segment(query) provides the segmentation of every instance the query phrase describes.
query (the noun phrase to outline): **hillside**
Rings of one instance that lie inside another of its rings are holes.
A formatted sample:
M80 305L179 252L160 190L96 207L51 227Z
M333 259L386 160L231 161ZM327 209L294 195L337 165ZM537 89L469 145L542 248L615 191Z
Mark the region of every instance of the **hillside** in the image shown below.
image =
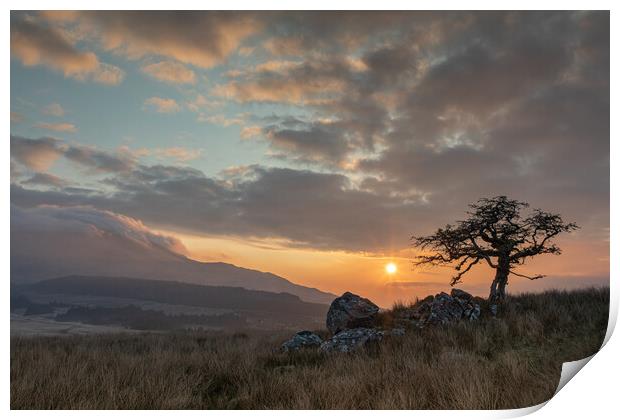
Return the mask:
M11 282L16 284L31 283L52 278L75 275L109 277L127 277L156 280L167 280L201 285L241 287L246 289L290 293L307 302L329 304L336 296L314 288L302 286L274 274L240 267L230 264L218 262L201 262L193 260L166 246L163 238L143 232L129 232L134 236L129 236L125 230L118 232L119 228L110 226L109 215L103 213L103 222L89 215L88 221L57 219L43 223L33 215L16 207L12 207L11 230ZM130 229L123 224L121 229ZM68 223L77 224L78 228Z
M103 277L69 276L39 282L28 286L21 290L50 295L72 295L103 296L115 298L127 298L171 304L237 310L273 312L282 315L291 314L314 316L323 316L327 310L327 305L304 302L296 296L288 293L276 293L244 289L239 287L228 287L195 285L178 282L118 277Z
M403 337L393 337L377 347L352 354L327 354L314 350L286 353L277 352L281 343L290 337L291 332L199 333L78 336L11 338L11 409L227 409L499 409L527 407L548 400L557 387L563 362L581 359L599 350L606 331L608 318L609 288L511 296L501 316L447 326L410 331Z
M327 305L305 302L295 295L252 290L237 287L205 286L169 281L116 277L69 276L23 285L12 285L11 313L23 308L25 316L38 315L54 321L73 321L99 325L122 325L129 328L166 330L171 329L183 329L185 325L226 326L246 326L262 324L264 328L278 328L283 326L307 328L321 324L328 309Z

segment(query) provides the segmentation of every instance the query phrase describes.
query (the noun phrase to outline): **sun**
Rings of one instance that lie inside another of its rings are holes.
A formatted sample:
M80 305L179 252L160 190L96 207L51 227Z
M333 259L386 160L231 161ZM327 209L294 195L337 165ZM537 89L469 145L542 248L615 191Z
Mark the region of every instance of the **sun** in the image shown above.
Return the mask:
M391 262L387 264L386 263L385 270L388 274L392 274L396 273L397 269L397 265Z

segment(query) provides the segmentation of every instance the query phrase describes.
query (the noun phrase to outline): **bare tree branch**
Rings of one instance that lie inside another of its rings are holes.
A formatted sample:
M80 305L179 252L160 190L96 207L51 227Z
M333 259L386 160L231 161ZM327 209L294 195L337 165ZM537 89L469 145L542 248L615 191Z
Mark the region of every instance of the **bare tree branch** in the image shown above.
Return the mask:
M509 272L514 275L518 277L526 278L532 280L534 280L546 277L547 276L539 274L534 276L529 276L517 273L511 270Z

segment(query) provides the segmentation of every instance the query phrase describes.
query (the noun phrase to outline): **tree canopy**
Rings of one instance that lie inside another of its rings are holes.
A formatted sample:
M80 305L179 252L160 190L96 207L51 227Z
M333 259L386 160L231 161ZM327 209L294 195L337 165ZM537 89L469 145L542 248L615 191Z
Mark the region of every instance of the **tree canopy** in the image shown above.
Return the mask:
M558 234L579 229L575 223L565 223L560 215L535 209L528 215L522 215L523 210L529 207L528 203L510 199L504 195L491 198L483 198L470 205L467 219L439 228L433 235L412 237L413 245L426 252L416 257L414 264L418 266L425 265L453 265L456 272L451 281L451 286L459 283L464 275L480 262L485 262L496 271L496 277L492 285L490 299L501 299L505 298L505 288L509 274L536 280L544 275L528 276L514 272L514 266L523 265L528 259L540 254L561 254L561 249L552 241Z

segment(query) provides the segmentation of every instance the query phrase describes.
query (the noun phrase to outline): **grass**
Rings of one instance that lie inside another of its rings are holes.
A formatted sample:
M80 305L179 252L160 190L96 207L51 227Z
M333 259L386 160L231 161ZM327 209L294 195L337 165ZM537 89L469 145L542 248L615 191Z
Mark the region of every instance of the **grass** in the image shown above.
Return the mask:
M591 355L600 348L606 331L608 316L609 288L511 296L501 317L407 332L407 336L388 339L378 348L349 355L325 355L317 351L306 351L290 354L277 352L278 345L291 336L290 332L221 334L192 332L171 334L108 335L11 338L11 409L501 409L531 406L550 399L558 384L562 363Z

